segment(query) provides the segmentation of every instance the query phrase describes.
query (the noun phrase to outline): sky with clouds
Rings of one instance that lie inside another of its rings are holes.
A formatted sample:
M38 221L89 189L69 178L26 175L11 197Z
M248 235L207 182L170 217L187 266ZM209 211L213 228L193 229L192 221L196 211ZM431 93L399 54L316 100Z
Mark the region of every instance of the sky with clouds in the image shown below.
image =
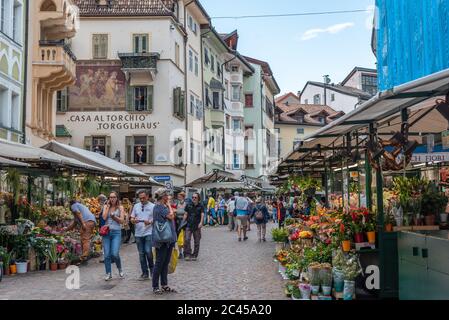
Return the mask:
M307 80L322 81L324 75L329 75L333 83L340 83L354 66L360 66L374 68L376 60L371 50L372 15L368 12L328 15L238 19L212 19L213 24L219 33L230 32L237 29L239 33L239 49L240 53L269 62L283 93L285 92L302 90ZM275 14L354 10L373 8L374 0L260 0L200 0L211 17Z

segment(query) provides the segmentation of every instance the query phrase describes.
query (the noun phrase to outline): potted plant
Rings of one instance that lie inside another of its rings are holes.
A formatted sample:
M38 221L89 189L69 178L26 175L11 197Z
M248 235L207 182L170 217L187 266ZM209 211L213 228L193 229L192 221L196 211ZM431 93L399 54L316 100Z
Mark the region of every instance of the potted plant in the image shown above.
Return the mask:
M11 252L7 252L7 250L5 250L2 256L2 257L4 272L5 275L10 275L11 271L10 272L11 259L12 253Z
M323 295L328 296L331 294L332 284L332 268L330 264L323 264L321 265L320 276L320 283L322 290Z
M66 268L68 264L66 257L68 250L65 246L61 244L57 244L56 247L58 255L58 268L61 269L66 269Z
M15 263L15 259L11 258L10 267L9 265L10 270L10 274L12 275L15 275L17 272L17 267Z
M355 293L355 278L361 273L361 269L359 264L358 257L355 255L348 257L343 265L342 272L343 270L344 278L344 300L352 300Z
M58 268L58 255L55 243L51 243L49 246L49 247L46 252L46 255L50 263L50 270L52 271L56 271Z
M352 225L352 229L354 236L354 242L357 243L363 243L364 241L363 227L360 222L353 222Z
M292 300L301 300L302 297L301 292L301 291L298 286L294 286L291 292L291 296Z
M317 295L319 294L320 286L320 269L321 265L318 263L313 263L309 264L309 268L308 271L309 275L308 277L310 281L311 289L313 295Z
M446 206L448 202L448 198L443 193L439 192L437 188L434 184L431 184L426 187L424 192L422 196L421 208L421 212L424 216L426 225L435 225L436 216L444 212L445 212Z
M342 250L345 252L349 252L351 249L351 245L352 233L350 228L348 227L342 222L337 227L337 233L338 241L341 242Z
M276 242L276 252L277 252L283 249L285 245L285 244L288 240L288 237L289 235L287 230L283 228L275 228L273 229L272 230L272 237L274 242Z
M376 231L375 223L373 222L369 222L365 223L365 230L369 244L375 244L376 242L376 234L375 229Z
M300 285L299 283L299 288L302 300L310 300L311 290L311 286L309 284L301 283Z
M14 250L16 255L16 259L17 273L19 274L23 274L27 272L28 268L28 253L30 246L27 236L22 234L20 234L16 236L14 243Z

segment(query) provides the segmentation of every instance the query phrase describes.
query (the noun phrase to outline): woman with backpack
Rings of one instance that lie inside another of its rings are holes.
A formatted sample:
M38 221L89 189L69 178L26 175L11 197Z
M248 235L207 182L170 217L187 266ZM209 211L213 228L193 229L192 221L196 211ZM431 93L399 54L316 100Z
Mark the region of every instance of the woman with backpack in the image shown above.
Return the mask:
M270 215L267 208L263 203L262 198L258 197L256 201L256 204L253 209L252 214L253 217L257 226L257 231L259 242L266 242L266 225L270 219Z

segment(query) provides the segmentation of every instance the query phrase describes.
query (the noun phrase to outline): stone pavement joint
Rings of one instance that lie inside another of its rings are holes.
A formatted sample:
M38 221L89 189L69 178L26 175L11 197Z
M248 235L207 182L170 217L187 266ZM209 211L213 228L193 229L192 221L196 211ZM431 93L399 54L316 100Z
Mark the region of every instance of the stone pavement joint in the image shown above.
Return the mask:
M176 272L169 276L169 285L176 289L179 293L170 295L156 296L152 294L151 281L139 281L140 267L137 250L135 244L124 245L121 249L121 257L126 279L119 279L117 270L113 264L113 280L109 283L105 283L104 278L105 273L104 266L98 259L90 260L88 265L80 268L80 289L76 290L66 289L65 284L66 275L64 270L55 272L47 271L35 272L19 275L4 277L0 285L0 299L21 300L41 299L64 300L166 300L174 299L179 300L243 300L247 299L264 300L286 299L284 292L284 283L277 271L277 265L273 262L274 242L259 243L256 238L256 232L250 231L248 242L238 242L236 233L228 231L227 227L204 227L203 232L199 259L195 262L179 260ZM271 224L267 230L267 235L275 224Z

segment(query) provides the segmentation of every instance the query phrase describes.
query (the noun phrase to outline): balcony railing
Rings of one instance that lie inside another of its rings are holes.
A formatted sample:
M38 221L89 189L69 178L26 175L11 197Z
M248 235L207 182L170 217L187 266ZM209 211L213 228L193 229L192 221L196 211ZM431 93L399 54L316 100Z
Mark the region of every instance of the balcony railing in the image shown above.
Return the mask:
M123 69L153 69L153 70L157 69L157 62L160 58L160 53L117 53L122 62Z
M75 55L68 44L66 44L64 40L40 40L39 43L40 47L44 48L45 47L61 47L68 56L69 56L75 63L77 59Z

